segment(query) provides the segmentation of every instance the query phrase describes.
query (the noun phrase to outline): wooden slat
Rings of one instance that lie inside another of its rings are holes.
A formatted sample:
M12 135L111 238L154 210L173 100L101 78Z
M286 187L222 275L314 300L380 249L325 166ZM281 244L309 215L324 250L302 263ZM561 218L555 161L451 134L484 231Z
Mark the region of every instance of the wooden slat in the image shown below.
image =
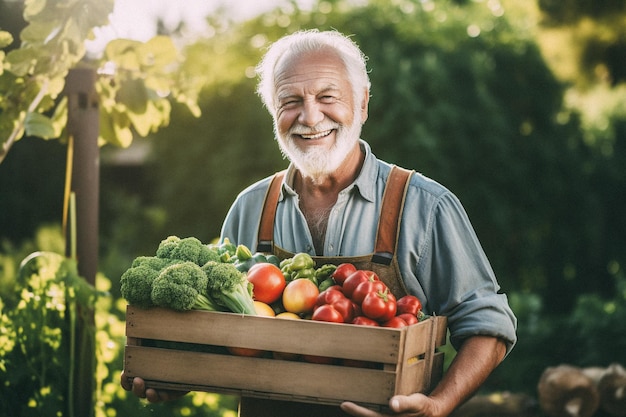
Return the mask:
M273 351L337 357L386 363L397 363L399 348L405 329L380 328L303 320L281 320L274 318L255 316L246 316L230 313L221 313L197 311L179 312L159 308L144 310L129 306L127 310L127 324L126 333L128 337L196 343L223 346L232 346ZM424 326L424 331L418 330L418 334L422 333L425 339L429 338L428 331L429 325L421 323L414 326L418 329ZM367 349L364 350L363 341L367 341Z
M148 386L157 387L159 380L182 389L191 389L209 391L222 390L232 390L237 393L246 392L254 393L258 396L267 396L271 393L279 393L284 396L306 398L327 403L334 401L348 400L368 403L385 404L393 394L395 374L378 370L275 360L162 349L136 346L126 346L125 357L125 372L130 377L139 376L149 382Z

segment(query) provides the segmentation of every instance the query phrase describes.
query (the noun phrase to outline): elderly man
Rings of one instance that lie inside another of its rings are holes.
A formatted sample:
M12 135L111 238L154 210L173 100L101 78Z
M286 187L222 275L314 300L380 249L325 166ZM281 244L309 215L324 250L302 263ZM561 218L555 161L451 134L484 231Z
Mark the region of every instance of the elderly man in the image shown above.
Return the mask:
M221 236L239 244L285 257L297 252L308 252L322 262L346 261L374 270L397 295L412 294L421 299L425 313L447 316L452 345L457 349L457 355L441 381L432 392L393 397L388 406L397 415L445 417L476 391L516 342L516 322L459 199L443 186L421 175L396 168L374 156L368 144L360 138L361 128L368 116L370 86L364 55L352 40L337 32L302 31L285 37L273 44L258 67L260 96L273 118L275 135L281 150L291 163L286 172L262 180L244 190L231 207L223 226ZM242 398L240 416L382 416L377 412L347 401L335 407ZM143 381L135 379L132 390L152 401L168 398L171 393L146 392ZM387 204L384 191L402 188L399 202Z

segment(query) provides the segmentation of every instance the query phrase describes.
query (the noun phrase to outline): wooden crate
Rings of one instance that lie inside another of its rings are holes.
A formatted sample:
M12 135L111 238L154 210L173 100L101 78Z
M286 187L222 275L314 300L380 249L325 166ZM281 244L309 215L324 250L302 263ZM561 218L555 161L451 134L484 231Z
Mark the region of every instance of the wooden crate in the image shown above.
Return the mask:
M384 409L393 395L429 391L442 378L443 354L436 349L446 342L446 317L434 317L401 329L373 327L300 320L200 311L179 312L158 308L144 310L128 305L126 320L125 372L130 377L138 376L146 380L147 387L212 392L293 401L336 405L345 400L353 401L375 409ZM338 358L338 364L345 360L375 363L375 367L358 367L335 364L331 365L289 360L274 359L271 353L261 358L229 355L224 347L237 347L257 349L269 352L293 353Z

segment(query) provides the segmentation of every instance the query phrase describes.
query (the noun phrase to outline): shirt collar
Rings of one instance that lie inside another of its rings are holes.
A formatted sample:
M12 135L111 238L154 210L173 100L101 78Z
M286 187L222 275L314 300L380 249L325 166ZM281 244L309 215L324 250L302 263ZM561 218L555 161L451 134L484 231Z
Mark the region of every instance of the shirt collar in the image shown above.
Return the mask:
M363 198L371 202L375 201L377 176L378 176L376 158L372 152L368 143L361 139L359 140L361 148L365 153L365 159L361 171L355 181L347 187L343 192L348 192L354 188L358 191ZM297 195L293 187L293 183L296 171L295 167L291 162L284 177L279 200L283 200L285 192L293 196Z
M363 198L371 202L375 202L376 192L376 188L378 173L378 165L376 161L376 158L372 152L370 146L367 142L360 140L361 149L365 152L365 159L361 171L353 184Z

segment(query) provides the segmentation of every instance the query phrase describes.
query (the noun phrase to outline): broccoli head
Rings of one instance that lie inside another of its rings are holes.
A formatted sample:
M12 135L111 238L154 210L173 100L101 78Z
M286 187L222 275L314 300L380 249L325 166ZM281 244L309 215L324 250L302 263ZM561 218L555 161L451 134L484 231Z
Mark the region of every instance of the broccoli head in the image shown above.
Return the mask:
M152 297L151 298L153 283L159 275L159 270L151 268L145 265L140 265L127 269L122 275L120 280L121 288L121 295L127 300L129 304L142 308L148 308L153 306Z
M187 261L173 264L162 270L154 280L151 294L152 300L155 305L181 311L195 309L208 309L206 305L211 304L205 293L208 279L203 270L196 264L192 262ZM211 306L210 310L216 310L215 306ZM203 304L205 308L200 308Z
M199 266L203 266L206 262L219 260L220 256L217 249L204 244L198 239L194 237L180 238L174 236L170 236L161 242L157 250L157 257L172 260L193 262Z
M233 264L210 261L201 267L207 278L207 296L217 304L232 312L245 314L256 315L252 293L252 285L247 279L244 273L240 272Z
M174 261L171 260L157 257L143 256L139 256L132 261L131 267L144 266L154 270L159 271L169 265Z
M171 253L177 245L180 240L179 236L170 236L165 239L161 241L157 249L156 254L157 258L169 259Z

